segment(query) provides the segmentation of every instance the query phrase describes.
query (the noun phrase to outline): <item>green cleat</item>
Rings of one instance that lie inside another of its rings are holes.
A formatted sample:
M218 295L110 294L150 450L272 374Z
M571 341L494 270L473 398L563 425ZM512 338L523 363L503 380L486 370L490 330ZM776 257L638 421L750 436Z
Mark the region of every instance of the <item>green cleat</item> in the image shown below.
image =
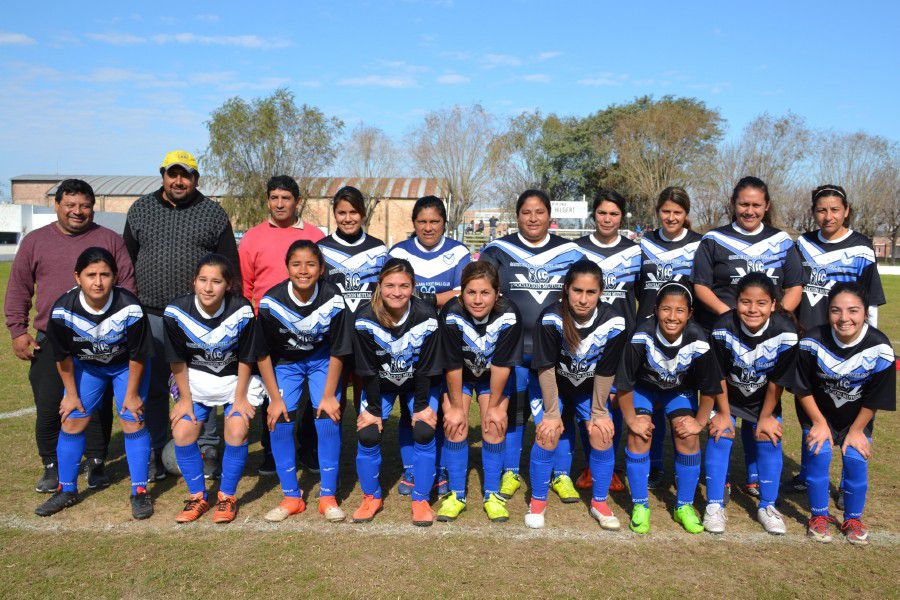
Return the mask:
M497 494L491 493L488 498L484 503L484 509L488 516L490 521L499 523L508 521L509 517L509 513L506 507L506 500Z
M454 521L466 508L466 502L458 499L456 492L452 492L442 500L440 508L437 513L437 520L441 522L447 522Z
M629 528L636 533L641 534L647 534L650 530L650 508L642 504L636 504L633 509L631 520L629 524Z
M573 482L569 476L564 474L561 474L554 478L551 484L551 488L559 497L563 503L575 503L580 501L580 496L574 486Z
M675 509L674 514L674 518L675 522L680 524L688 533L697 534L703 532L704 528L700 520L699 515L695 508L691 505L686 504Z
M521 480L519 474L509 471L505 471L502 476L501 480L501 484L499 492L500 496L508 500L512 498L515 493L521 486Z

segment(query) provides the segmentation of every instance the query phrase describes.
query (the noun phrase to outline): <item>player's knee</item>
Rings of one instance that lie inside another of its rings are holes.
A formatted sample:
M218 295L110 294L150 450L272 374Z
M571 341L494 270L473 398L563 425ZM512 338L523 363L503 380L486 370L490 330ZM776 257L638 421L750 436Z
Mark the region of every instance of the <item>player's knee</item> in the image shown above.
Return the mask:
M413 428L413 436L414 442L421 445L425 445L430 443L434 440L435 434L434 428L423 421L417 421Z
M248 434L248 428L242 417L229 417L225 422L224 438L227 443L232 446L241 445L246 441Z
M69 418L62 422L61 427L62 431L69 434L77 434L83 432L86 428L90 420L90 416L85 418Z
M358 440L361 445L365 447L373 447L379 445L381 441L381 433L374 423L363 428L358 431Z

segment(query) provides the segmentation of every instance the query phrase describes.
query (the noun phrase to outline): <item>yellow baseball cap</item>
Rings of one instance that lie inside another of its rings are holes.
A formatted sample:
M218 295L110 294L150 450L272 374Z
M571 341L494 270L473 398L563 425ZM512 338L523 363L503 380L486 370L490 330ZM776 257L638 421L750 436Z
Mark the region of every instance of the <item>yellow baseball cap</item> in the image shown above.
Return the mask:
M181 150L178 150L167 153L160 167L160 173L166 171L173 166L180 166L189 172L195 173L199 174L198 168L198 164L194 156L189 152Z

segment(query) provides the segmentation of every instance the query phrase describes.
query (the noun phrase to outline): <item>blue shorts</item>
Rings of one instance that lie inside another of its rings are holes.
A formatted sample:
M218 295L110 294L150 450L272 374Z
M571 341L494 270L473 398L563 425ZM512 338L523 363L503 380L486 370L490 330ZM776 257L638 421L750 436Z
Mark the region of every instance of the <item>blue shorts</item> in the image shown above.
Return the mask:
M682 416L695 416L698 408L698 403L696 393L692 391L668 391L664 392L647 390L636 387L633 391L633 405L636 414L652 416L655 408L663 407L666 417L671 418Z
M196 402L193 402L193 410L195 418L198 422L206 422L210 416L215 414L217 405L210 406ZM232 403L228 403L222 406L224 407L223 413L226 418L232 416L240 416L240 413L236 412L231 415ZM181 419L186 420L191 420L186 415Z
M102 366L83 362L73 357L74 369L74 375L79 397L85 410L84 412L76 410L69 414L69 418L86 418L99 409L100 403L108 385L112 384L115 403L118 415L124 421L137 422L131 413L126 410L123 414L123 402L127 390L129 375L129 364ZM146 402L147 395L150 383L150 366L147 360L138 391L142 401ZM139 417L137 421L142 422L143 418Z
M474 394L476 402L481 395L490 395L491 391L490 386L490 381L473 383L463 382L462 391L464 397L470 397ZM512 370L503 391L503 397L508 398L513 393L516 380Z
M410 415L414 413L414 393L411 391L398 394L394 393L385 393L381 394L381 415L383 420L387 420L392 412L395 400L399 397L401 401L408 411ZM436 413L438 412L439 400L442 394L442 388L438 386L430 388L428 401L429 407ZM364 389L361 396L360 410L366 410L368 403L367 395Z
M288 411L295 411L300 400L304 382L308 387L309 394L314 410L318 409L324 390L330 358L329 352L321 352L302 361L278 365L274 369L277 383ZM335 395L340 403L343 386L339 381Z
M559 404L559 414L563 415L565 406L574 406L575 413L578 421L583 422L591 421L591 414L592 396L588 395L578 396L571 400L567 399L565 401L561 396L558 400ZM532 414L536 425L542 421L544 413L543 399L539 397L540 403L538 404L532 403Z

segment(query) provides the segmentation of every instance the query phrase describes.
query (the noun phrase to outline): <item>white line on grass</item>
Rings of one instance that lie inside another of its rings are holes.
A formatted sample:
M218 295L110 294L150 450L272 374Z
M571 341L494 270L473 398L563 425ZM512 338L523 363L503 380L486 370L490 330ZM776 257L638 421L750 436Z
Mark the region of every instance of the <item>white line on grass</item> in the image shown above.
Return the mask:
M0 413L0 420L14 418L34 413L37 409L33 407L27 407L10 412Z

